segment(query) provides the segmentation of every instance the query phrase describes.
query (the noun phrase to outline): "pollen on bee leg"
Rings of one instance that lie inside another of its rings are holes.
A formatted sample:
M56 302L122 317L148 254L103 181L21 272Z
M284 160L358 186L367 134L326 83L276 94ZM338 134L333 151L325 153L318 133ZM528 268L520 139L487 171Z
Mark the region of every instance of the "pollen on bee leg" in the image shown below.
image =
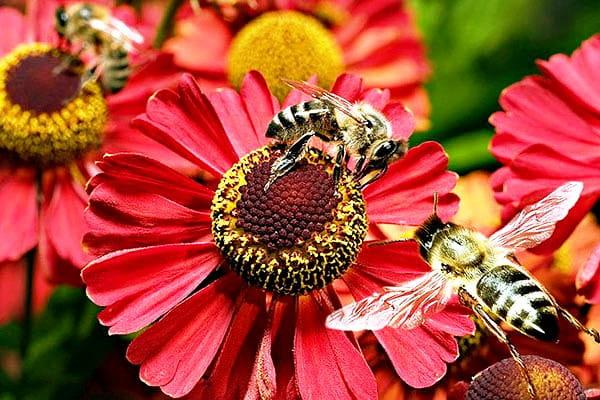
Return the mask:
M247 155L224 174L213 199L212 210L212 229L215 241L232 269L251 284L281 295L298 295L323 287L341 275L354 261L367 232L366 210L363 198L357 184L346 171L340 179L337 188L341 197L335 197L336 188L332 176L334 164L329 157L316 150L310 150L305 158L289 173L279 179L265 192L264 186L270 175L271 164L282 154L270 147L264 147Z
M86 84L83 90L81 86L81 72L65 67L65 58L69 56L47 44L34 43L19 46L0 60L0 150L23 161L45 164L67 162L82 153L100 145L107 116L107 106L100 87L94 83Z

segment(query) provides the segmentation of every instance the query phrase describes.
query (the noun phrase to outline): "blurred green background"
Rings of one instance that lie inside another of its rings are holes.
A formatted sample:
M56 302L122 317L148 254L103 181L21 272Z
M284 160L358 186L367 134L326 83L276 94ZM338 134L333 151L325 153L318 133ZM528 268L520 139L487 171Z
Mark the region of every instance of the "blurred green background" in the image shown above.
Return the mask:
M490 114L498 109L497 100L502 89L526 75L536 73L534 61L559 52L571 53L584 40L600 29L600 8L597 0L410 0L428 47L433 73L427 87L432 103L432 130L414 136L413 143L431 139L441 141L450 155L451 168L461 173L483 168L492 170L497 166L486 150L492 130L487 121ZM105 328L99 326L94 317L99 310L87 300L82 289L62 288L53 295L46 312L35 319L30 351L22 367L25 379L19 380L14 372L20 369L18 356L20 324L13 323L0 328L0 400L18 399L130 399L157 398L158 394L137 381L136 370L124 361L126 338L108 337Z
M433 74L427 87L432 105L432 130L417 136L413 142L429 139L441 141L450 156L450 167L460 173L483 168L493 170L497 165L486 149L493 131L486 119L499 108L498 97L502 89L528 75L537 73L535 59L546 59L554 53L571 53L585 39L600 31L600 3L596 0L410 0L428 47L428 53L433 69Z

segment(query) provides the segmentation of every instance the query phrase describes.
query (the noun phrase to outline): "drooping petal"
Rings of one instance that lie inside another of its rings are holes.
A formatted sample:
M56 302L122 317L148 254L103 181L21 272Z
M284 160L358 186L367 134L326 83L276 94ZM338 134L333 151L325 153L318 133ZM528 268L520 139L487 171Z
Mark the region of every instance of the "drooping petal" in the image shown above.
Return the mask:
M375 223L388 223L404 225L417 225L423 222L433 211L433 196L436 191L439 196L438 213L442 219L446 219L455 213L458 205L458 200L455 195L449 193L455 186L457 179L457 174L447 171L448 159L446 154L440 145L434 142L427 142L410 149L406 156L402 159L393 163L382 177L368 186L364 193L369 221Z
M261 338L264 332L267 315L265 304L265 296L263 292L249 287L244 293L244 300L233 318L231 326L224 341L213 370L210 372L210 376L200 382L190 394L190 399L210 399L219 400L242 399L246 392L252 371L252 367Z
M237 277L231 274L219 279L190 297L176 307L163 318L141 334L130 345L127 352L127 357L132 363L140 365L140 379L152 386L160 386L163 392L172 397L181 397L189 393L205 373L219 350L224 337L230 326L236 307L236 298L241 288L241 283Z
M71 263L73 268L80 269L92 258L83 252L81 244L84 235L87 230L87 225L83 217L83 213L87 203L87 196L82 187L77 186L70 174L60 170L53 176L47 176L44 185L49 187L44 190L47 195L42 206L42 226L49 242L59 258Z
M0 242L0 262L17 260L37 244L38 224L37 195L37 187L34 170L4 168L0 167L0 223L0 234L2 238Z
M171 244L113 252L90 263L82 272L82 279L86 283L88 296L98 305L107 306L98 317L102 323L111 327L109 332L113 334L134 332L146 326L168 311L185 298L218 266L222 259L213 243L190 243L188 244Z
M323 304L319 304L313 296L303 296L298 299L299 305L295 341L295 361L297 385L300 393L304 399L337 399L344 400L377 399L377 391L374 377L366 362L359 351L350 341L344 332L325 329L325 316L334 309L323 309Z
M26 268L23 262L2 262L0 265L0 324L5 324L11 320L21 316L24 307L25 283L25 274Z
M237 154L229 141L222 125L214 108L193 77L186 74L182 78L176 90L161 90L150 98L147 105L146 113L133 120L133 125L150 137L164 144L179 155L218 176L222 175L238 158Z

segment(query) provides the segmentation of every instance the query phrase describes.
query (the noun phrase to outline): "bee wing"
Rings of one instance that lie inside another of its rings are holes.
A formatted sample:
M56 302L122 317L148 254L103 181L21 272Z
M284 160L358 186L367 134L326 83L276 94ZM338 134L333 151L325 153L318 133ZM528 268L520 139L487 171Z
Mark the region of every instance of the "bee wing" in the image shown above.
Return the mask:
M441 311L451 297L453 292L451 285L439 272L431 271L418 278L393 287L385 287L383 293L376 293L364 299L346 306L334 312L327 317L326 324L331 329L356 331L365 330L377 330L388 327L412 329L422 324L428 315Z
M366 120L361 115L355 112L353 104L344 98L337 95L317 86L304 81L292 80L282 78L281 80L293 88L322 101L329 104L334 108L342 112L348 116L356 120L357 122L362 123Z
M489 239L493 246L503 247L513 250L521 250L534 247L551 237L555 229L556 224L565 218L568 213L578 200L583 190L583 185L581 182L571 181L560 186L551 193L539 201L526 207L501 229L492 234Z
M91 27L105 33L110 36L113 40L122 45L125 46L126 50L131 51L133 48L132 42L139 45L144 42L143 36L136 30L130 27L120 20L114 17L110 17L105 20L95 18L90 20L89 23Z

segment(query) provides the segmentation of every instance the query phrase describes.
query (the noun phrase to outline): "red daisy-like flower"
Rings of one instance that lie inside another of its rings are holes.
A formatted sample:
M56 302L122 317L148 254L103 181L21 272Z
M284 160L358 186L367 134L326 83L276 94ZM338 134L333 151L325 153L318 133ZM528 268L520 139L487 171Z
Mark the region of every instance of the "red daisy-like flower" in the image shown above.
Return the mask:
M493 175L493 185L496 191L496 199L504 206L503 217L508 218L524 204L543 196L565 181L572 180L582 181L585 185L582 197L566 219L558 224L555 235L536 250L541 252L557 249L587 213L600 196L600 158L595 150L600 144L600 36L594 36L586 41L570 57L562 54L554 55L547 61L537 62L543 75L528 77L504 90L500 98L500 103L504 111L493 114L489 120L497 130L491 144L491 150L495 157L505 165Z
M10 27L0 38L0 202L0 263L18 261L28 252L38 247L38 263L51 281L80 284L79 271L91 258L82 251L81 239L86 229L82 213L88 200L83 185L96 171L92 161L106 151L141 151L178 168L192 168L191 164L129 127L129 120L143 110L147 97L157 88L173 84L179 76L170 56L156 53L146 45L135 57L146 62L133 74L126 87L119 94L105 96L97 84L91 83L82 90L80 76L68 70L56 72L62 60L58 37L54 29L56 7L64 2L54 1L39 2L29 1L25 15L12 8L0 7L0 25ZM112 9L115 16L131 24L150 40L151 29L156 13L149 7L138 17L129 6Z
M448 193L455 185L456 175L447 171L447 156L439 145L430 141L411 149L403 159L391 165L388 172L362 193L348 171L344 170L335 195L331 158L313 147L295 169L264 190L271 163L281 149L266 142L265 129L280 107L260 73L252 72L245 78L239 94L231 88L204 93L190 76L184 76L176 90L162 90L149 100L146 113L135 120L134 125L192 163L219 178L216 191L149 158L129 153L106 156L98 165L102 172L90 180L90 205L86 214L90 229L83 242L99 257L81 272L90 298L105 308L98 317L112 334L127 334L146 328L130 345L126 357L140 367L140 379L176 398L191 393L194 398L230 399L234 398L373 399L377 397L375 380L351 334L325 329L325 316L340 306L338 286L359 298L429 269L412 242L374 247L365 239L369 223L419 224L432 211L432 192L440 193L440 213L447 218L456 210L457 197ZM458 351L454 336L469 332L472 324L465 314L450 310L439 314L422 326L410 331L386 329L376 333L401 377L415 387L425 387L440 379ZM389 117L397 137L407 138L413 130L410 116L400 104L388 102L389 91L363 90L359 78L343 74L331 90L351 101L366 100ZM307 97L293 90L282 107L298 103Z
M271 90L281 100L290 89L280 82L280 78L304 80L316 74L322 86L328 87L342 71L362 76L367 87L388 87L393 98L400 100L417 115L417 128L424 129L428 126L429 104L423 85L430 72L423 45L412 15L404 1L394 0L359 1L333 0L238 1L231 3L218 0L200 1L207 6L194 17L182 21L177 27L176 36L166 43L166 50L173 52L177 63L188 69L211 74L224 82L226 77L238 89L247 71L256 70L264 75ZM237 12L233 16L224 8L232 9Z

